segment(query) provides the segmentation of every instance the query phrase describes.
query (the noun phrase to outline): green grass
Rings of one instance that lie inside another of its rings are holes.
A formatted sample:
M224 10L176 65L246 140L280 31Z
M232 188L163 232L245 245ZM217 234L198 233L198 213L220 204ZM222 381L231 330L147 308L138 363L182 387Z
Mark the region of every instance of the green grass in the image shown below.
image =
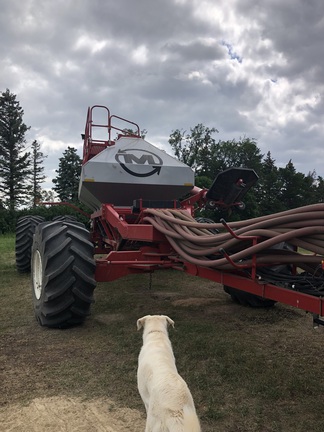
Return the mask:
M13 235L0 235L0 266L1 274L2 274L7 271L14 270L15 268L15 254L14 250L15 244L15 239Z
M162 271L153 275L151 291L149 275L129 276L114 282L98 284L91 316L84 325L66 330L52 330L40 327L34 317L31 298L30 274L19 275L15 270L14 236L0 236L0 267L1 289L0 341L1 383L0 404L11 402L26 402L36 397L60 395L78 396L86 399L90 398L109 397L119 404L144 411L143 405L137 390L136 379L137 359L143 337L136 329L136 319L147 314L168 314L175 322L175 329L169 331L179 371L190 387L205 432L294 432L303 431L322 432L324 421L324 407L322 359L324 332L312 330L312 317L301 311L278 304L270 310L245 308L232 303L219 285L178 272Z

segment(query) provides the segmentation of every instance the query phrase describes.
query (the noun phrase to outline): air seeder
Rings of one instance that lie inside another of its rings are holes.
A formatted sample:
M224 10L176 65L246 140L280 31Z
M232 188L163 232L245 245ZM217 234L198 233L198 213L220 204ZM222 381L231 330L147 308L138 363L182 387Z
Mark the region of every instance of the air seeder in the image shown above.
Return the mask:
M245 221L228 223L223 219L216 223L196 217L197 211L203 208L215 209L244 208L243 198L259 177L253 170L245 168L230 168L217 175L210 189L200 189L194 185L194 173L189 167L143 139L138 125L111 113L107 107L96 105L88 109L85 131L82 135L84 142L83 159L79 191L79 200L92 210L89 231L84 225L69 217L61 217L49 222L34 216L23 217L18 221L16 235L16 260L18 272L32 271L33 299L36 317L40 324L49 327L65 327L82 323L89 314L96 282L112 281L130 274L149 273L165 269L172 269L220 283L236 302L257 307L268 307L280 302L311 312L316 325L323 324L321 318L324 314L324 284L323 271L324 249L324 204L317 204ZM101 122L94 121L100 112Z

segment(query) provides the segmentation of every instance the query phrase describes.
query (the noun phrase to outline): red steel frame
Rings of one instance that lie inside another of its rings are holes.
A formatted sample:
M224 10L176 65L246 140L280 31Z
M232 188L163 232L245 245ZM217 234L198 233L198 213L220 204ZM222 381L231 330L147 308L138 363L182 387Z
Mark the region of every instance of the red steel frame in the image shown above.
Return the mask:
M92 226L91 231L91 239L95 245L96 267L95 277L98 282L112 281L127 275L166 269L173 269L206 279L259 296L259 297L276 301L310 312L314 314L314 323L324 324L317 316L324 316L324 299L267 283L258 279L257 274L256 260L253 256L251 273L250 277L244 272L244 268L232 262L229 256L224 252L224 256L233 266L232 271L222 271L193 264L185 260L176 253L166 237L150 224L144 223L145 209L141 209L139 213L134 213L130 207L115 207L111 204L102 204L101 209L91 215ZM96 105L88 109L85 133L83 137L84 141L83 164L108 146L114 145L115 141L111 140L111 130L117 130L121 135L125 134L124 129L114 126L112 120L116 119L129 124L136 129L133 136L140 137L140 130L138 125L123 118L110 114L108 107ZM205 206L207 190L194 187L191 192L191 196L181 202L181 210L187 210L192 216L195 208ZM92 119L93 109L98 108L106 110L107 120L106 124L95 124ZM107 129L107 136L105 140L93 139L92 129L96 127ZM234 237L235 235L224 221L224 226ZM250 240L257 243L257 236ZM225 203L220 203L223 207Z
M111 136L112 130L119 132L121 135L125 134L125 129L118 127L114 123L115 118L116 119L126 124L124 125L135 127L134 136L140 137L140 130L137 124L119 116L110 114L110 110L105 106L99 105L95 105L88 109L86 122L85 133L81 135L84 140L83 155L83 164L87 162L91 157L103 150L107 147L114 145L115 143ZM96 109L103 109L106 113L106 123L102 124L94 123L93 118L93 111ZM106 131L106 135L105 139L98 139L93 137L93 129L97 129L103 129Z
M324 299L267 283L259 279L256 275L256 265L252 263L251 277L247 276L240 267L233 264L233 271L222 271L193 264L183 259L177 255L163 234L151 225L142 223L143 213L134 216L130 208L116 208L109 204L103 204L101 209L91 216L93 222L92 239L97 246L95 253L106 255L96 258L96 270L95 277L98 282L111 281L127 275L166 269L172 269L183 271L191 275L200 277L268 299L276 301L307 311L320 316L324 316ZM150 243L139 247L135 250L118 250L118 245L124 241L131 242L141 242ZM97 227L99 223L107 236L99 242ZM253 242L257 240L250 238Z

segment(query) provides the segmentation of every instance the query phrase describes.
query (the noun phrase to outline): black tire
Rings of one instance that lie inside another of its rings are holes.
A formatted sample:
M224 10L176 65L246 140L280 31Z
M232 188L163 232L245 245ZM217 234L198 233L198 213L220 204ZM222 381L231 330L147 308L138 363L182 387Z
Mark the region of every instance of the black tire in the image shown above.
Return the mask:
M259 296L227 286L224 286L224 291L229 294L234 302L244 306L247 306L255 308L268 308L273 307L276 303L276 301L268 299L263 298Z
M55 221L72 222L78 222L77 218L73 216L68 215L64 215L62 216L56 216L51 220Z
M95 268L95 262L93 256L93 245L89 240L89 231L74 223L58 221L54 222L46 222L38 226L35 232L32 250L32 292L35 315L39 325L57 328L65 328L83 323L90 312L91 305L94 301L93 294L96 284L94 276Z
M21 273L25 273L30 272L31 268L31 252L33 241L33 236L35 232L37 225L43 222L46 218L39 216L25 216L18 219L16 226L15 254L16 258L16 265L17 271Z
M66 216L57 216L52 219L52 221L54 221L67 222L72 224L78 226L85 228L86 228L85 224L79 221L78 220L76 217L68 215L64 215Z

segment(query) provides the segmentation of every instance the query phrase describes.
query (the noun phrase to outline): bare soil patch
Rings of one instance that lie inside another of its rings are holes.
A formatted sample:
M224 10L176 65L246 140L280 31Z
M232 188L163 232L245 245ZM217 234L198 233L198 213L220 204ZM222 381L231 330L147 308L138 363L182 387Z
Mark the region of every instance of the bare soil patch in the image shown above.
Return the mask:
M2 431L11 432L15 431L38 432L115 432L122 432L126 431L141 432L145 429L145 422L142 415L136 410L117 407L113 401L106 399L100 399L85 401L79 398L75 398L60 396L45 398L36 398L26 405L18 404L9 405L9 407L0 409L0 422Z

